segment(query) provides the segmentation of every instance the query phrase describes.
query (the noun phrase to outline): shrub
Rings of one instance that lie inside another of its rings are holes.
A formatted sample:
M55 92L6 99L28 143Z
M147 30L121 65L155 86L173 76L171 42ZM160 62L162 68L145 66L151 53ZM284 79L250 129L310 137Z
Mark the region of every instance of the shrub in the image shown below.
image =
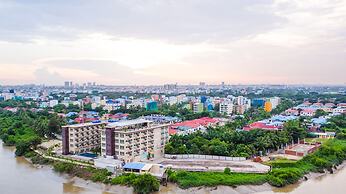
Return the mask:
M270 184L274 186L280 187L284 186L288 184L292 184L298 181L303 175L303 174L299 169L295 168L284 168L280 169L275 169L270 173L268 177L269 181Z
M134 181L137 177L138 176L132 173L126 173L128 174L124 174L120 176L116 177L111 180L111 184L118 185L132 185Z
M94 182L108 182L107 179L108 181L108 177L112 174L105 169L95 169L92 175L91 176L91 180Z
M53 169L57 172L63 173L63 172L67 173L71 173L74 169L76 166L73 164L60 162L56 162L55 164L54 162Z
M139 193L140 194L148 194L152 192L157 191L159 190L160 184L156 177L153 176L149 174L142 174L144 175L140 175L134 180L133 185L135 192Z
M224 171L225 174L230 175L231 173L231 172L230 168L225 168Z

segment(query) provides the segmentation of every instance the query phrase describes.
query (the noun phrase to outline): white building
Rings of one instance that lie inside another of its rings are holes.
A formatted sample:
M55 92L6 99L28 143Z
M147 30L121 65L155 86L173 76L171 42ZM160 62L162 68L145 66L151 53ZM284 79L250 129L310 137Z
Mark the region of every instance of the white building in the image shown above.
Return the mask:
M113 156L118 159L126 162L130 162L144 160L154 157L160 156L163 152L164 147L168 141L168 129L171 124L155 124L151 121L143 119L138 119L134 120L130 120L117 122L108 124L101 132L101 152L103 156Z
M280 104L281 100L279 97L272 97L268 100L270 101L272 105L272 109L274 109Z
M58 100L50 100L49 103L49 107L53 108L54 107L58 105Z
M221 114L232 115L234 107L233 103L230 101L223 101L225 102L221 102L220 105L220 109L219 111Z

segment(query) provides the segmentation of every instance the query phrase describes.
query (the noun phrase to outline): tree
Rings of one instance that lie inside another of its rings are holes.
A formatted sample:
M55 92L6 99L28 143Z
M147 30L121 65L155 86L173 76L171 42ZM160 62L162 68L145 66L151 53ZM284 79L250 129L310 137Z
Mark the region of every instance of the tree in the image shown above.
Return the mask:
M171 144L172 143L169 143L165 145L165 153L168 154L174 154L174 149Z
M314 118L318 118L322 116L328 115L328 113L321 109L317 109L319 110L316 110L314 117Z
M148 194L159 190L160 184L158 180L153 176L149 174L142 174L144 175L140 175L135 179L133 183L134 191L139 194Z
M22 156L29 151L30 151L30 143L26 141L21 141L16 144L16 148L15 155L18 156Z
M224 156L228 156L229 154L228 150L228 146L226 142L220 141L220 139L214 139L210 142L209 146L210 152L210 154L215 155Z
M46 134L47 136L53 138L51 137L55 137L55 134L59 133L60 127L59 122L56 117L53 117L49 120L48 125L48 126Z
M284 130L286 130L289 134L289 135L292 139L294 142L298 142L298 139L302 139L306 137L307 133L305 129L301 127L300 126L300 122L297 120L293 120L286 122L284 125Z

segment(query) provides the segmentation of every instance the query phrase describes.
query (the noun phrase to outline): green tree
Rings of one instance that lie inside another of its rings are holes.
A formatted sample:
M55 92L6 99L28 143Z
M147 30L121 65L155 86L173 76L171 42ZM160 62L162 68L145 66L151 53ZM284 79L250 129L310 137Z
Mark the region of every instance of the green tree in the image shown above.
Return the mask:
M49 137L55 137L55 133L56 134L60 132L60 125L58 119L55 117L53 117L49 120L46 134Z
M158 180L153 176L149 174L142 174L144 175L140 175L135 179L133 183L134 191L139 194L148 194L159 190L160 184Z
M315 118L317 118L323 116L328 115L328 113L321 109L317 109L319 110L316 110L314 117Z
M291 137L294 142L298 142L298 139L302 139L306 137L307 133L305 129L301 127L300 128L300 124L298 120L293 120L286 122L284 125L284 130L286 130L289 134L290 138Z

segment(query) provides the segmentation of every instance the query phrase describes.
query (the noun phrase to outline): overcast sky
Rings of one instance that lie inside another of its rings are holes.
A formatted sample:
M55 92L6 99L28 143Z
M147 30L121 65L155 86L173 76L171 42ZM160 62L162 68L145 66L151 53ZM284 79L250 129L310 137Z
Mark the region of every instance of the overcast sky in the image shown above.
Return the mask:
M0 85L9 84L44 83L50 85L61 85L66 80L82 83L92 81L102 84L114 85L125 84L161 84L166 83L193 84L203 81L212 84L223 82L230 84L260 84L264 83L283 84L346 84L346 0L329 1L325 0L149 0L0 0Z

